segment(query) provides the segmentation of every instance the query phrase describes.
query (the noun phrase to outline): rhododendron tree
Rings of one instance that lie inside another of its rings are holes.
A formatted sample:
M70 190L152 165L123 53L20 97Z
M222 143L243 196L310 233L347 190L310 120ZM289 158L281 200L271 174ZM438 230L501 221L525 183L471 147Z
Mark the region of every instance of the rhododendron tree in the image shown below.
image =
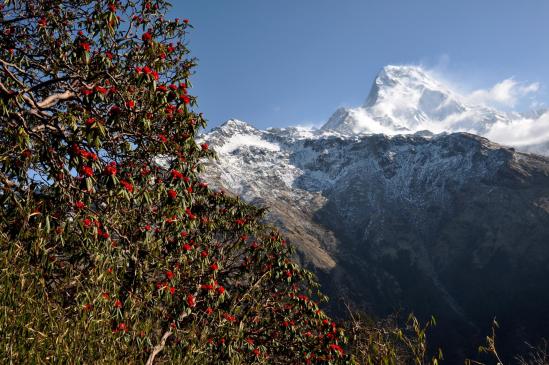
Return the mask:
M208 187L200 178L201 161L215 155L207 144L198 145L195 137L206 121L197 111L190 78L195 62L186 47L190 21L167 18L167 1L65 0L6 0L0 7L0 236L2 268L0 275L0 353L4 362L135 363L327 363L346 362L343 331L319 309L318 300L323 299L311 274L291 261L292 251L276 230L263 223L263 211Z

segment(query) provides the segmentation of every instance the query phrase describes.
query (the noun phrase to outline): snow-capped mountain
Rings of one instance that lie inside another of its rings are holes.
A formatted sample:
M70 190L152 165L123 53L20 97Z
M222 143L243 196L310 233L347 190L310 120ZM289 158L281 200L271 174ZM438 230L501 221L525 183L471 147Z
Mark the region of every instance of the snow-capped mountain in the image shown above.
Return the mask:
M460 131L465 131L477 134L482 134L486 132L488 126L499 121L504 121L508 119L504 114L483 106L467 105L461 96L455 93L443 84L434 79L418 66L385 66L376 78L366 101L363 105L357 108L345 109L339 109L322 128L336 130L347 133L378 133L395 134L415 132L422 130L428 130L434 133Z
M525 340L533 341L549 328L549 290L546 279L549 272L549 158L520 152L471 133L432 133L463 126L480 134L510 116L485 107L468 105L456 94L417 68L388 66L380 73L365 104L359 108L338 110L320 130L296 128L260 130L242 121L230 120L202 137L218 152L218 160L209 162L204 177L215 187L223 188L253 203L270 207L268 219L278 225L298 250L300 259L318 275L326 291L333 296L332 307L338 311L338 297L381 315L401 309L423 315L437 315L441 339L450 349L475 349L494 315L506 329L500 336L501 347L515 352ZM465 353L447 354L455 363L460 362ZM440 130L425 127L432 124L445 126ZM393 132L379 135L379 127Z
M466 132L487 137L496 142L511 145L522 150L549 155L549 114L546 110L523 114L500 111L480 104L476 104L468 98L452 90L429 74L429 72L417 66L386 66L379 73L364 104L355 108L339 108L322 128L324 130L334 130L344 134L382 133L389 135L412 133L427 130L435 134L445 132ZM544 135L524 136L524 129L536 124L544 124ZM500 129L508 129L505 136L500 133ZM509 135L513 128L516 136Z

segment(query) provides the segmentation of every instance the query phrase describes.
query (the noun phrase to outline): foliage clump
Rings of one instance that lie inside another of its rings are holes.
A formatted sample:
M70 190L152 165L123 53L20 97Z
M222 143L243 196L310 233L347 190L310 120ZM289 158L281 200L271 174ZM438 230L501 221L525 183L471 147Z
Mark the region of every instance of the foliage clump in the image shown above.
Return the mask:
M406 364L421 365L436 365L442 362L443 356L441 349L433 356L432 349L428 348L427 334L429 329L436 324L434 317L422 325L412 313L404 325L399 324L397 314L381 320L372 318L366 314L358 311L349 309L349 319L345 325L346 332L349 337L349 351L357 363L367 365L385 364L390 365Z

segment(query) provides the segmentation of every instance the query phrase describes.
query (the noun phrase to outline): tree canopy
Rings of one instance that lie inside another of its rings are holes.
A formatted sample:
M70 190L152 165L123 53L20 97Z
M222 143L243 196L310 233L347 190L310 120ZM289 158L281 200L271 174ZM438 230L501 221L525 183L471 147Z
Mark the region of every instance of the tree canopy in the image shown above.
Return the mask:
M0 261L0 306L1 358L6 361L39 363L52 362L93 363L97 362L262 363L336 363L348 361L343 349L345 339L343 331L318 307L323 297L312 274L292 262L292 250L276 230L263 222L263 210L209 187L199 178L203 160L216 156L207 144L197 143L197 133L207 122L196 110L196 99L191 93L191 77L197 62L189 53L187 36L192 27L188 19L167 19L169 4L163 0L118 1L114 0L6 0L0 7Z

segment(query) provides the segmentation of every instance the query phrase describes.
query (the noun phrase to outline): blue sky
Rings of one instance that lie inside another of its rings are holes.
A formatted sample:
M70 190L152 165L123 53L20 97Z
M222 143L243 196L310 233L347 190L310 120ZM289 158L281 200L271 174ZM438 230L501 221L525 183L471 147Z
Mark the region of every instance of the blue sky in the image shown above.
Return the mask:
M173 2L172 17L189 18L194 27L188 39L191 51L200 61L193 80L193 93L199 97L199 108L209 121L209 127L214 127L231 118L245 120L260 128L295 125L322 124L339 106L357 106L363 102L379 69L388 64L418 64L436 71L465 93L488 90L509 77L524 88L539 82L539 90L530 93L517 103L516 109L525 109L535 101L549 105L549 0L374 0L181 0Z

